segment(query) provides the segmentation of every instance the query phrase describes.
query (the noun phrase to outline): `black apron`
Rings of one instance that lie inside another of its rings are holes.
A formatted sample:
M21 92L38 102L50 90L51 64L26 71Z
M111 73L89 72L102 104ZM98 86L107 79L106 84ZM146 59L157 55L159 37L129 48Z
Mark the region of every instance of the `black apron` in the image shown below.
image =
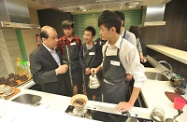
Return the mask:
M91 49L87 49L86 44L84 44L83 47L83 56L86 66L90 68L95 68L97 67L93 67L94 61L95 63L96 55L96 50L94 45L93 43L93 47ZM88 87L89 83L89 76L91 75L86 75L84 71L83 76L84 80L84 84L85 86L88 99L91 99L92 95L99 96L100 96L101 92L101 88L100 87L96 89L91 89ZM101 75L101 72L98 72L97 74L98 78L101 77L102 73Z
M70 43L70 46L65 46L65 48L63 52L63 63L65 63L69 65L69 69L66 74L66 83L67 81L70 87L77 86L78 86L78 93L82 93L82 71L79 61L79 48L77 44L75 43L77 42L72 42L74 43Z
M122 101L128 101L129 97L129 86L128 82L125 82L125 76L126 72L125 69L122 64L119 57L119 53L120 49L118 49L117 51L117 55L107 56L106 57L106 52L108 47L107 46L104 52L103 72L104 82L102 84L102 89L103 101L105 102L114 103L116 104ZM123 40L121 40L120 48L121 48L121 45Z

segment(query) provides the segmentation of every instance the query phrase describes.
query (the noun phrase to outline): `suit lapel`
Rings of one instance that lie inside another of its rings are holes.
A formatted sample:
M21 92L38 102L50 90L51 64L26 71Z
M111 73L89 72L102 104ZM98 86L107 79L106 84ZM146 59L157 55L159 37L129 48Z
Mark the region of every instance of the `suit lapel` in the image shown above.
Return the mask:
M54 58L53 57L47 49L42 45L40 47L42 54L45 58L45 59L49 61L53 64L55 64L58 68L58 65Z

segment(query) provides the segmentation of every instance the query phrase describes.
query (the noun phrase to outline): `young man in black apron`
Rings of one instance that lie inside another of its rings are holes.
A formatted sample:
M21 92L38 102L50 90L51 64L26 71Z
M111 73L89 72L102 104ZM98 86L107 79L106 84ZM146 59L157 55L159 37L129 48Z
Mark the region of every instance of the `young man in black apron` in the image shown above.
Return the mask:
M103 97L103 101L106 102L119 104L115 107L116 110L121 111L125 111L130 109L133 107L141 88L141 86L146 79L146 77L144 73L144 69L143 65L140 64L140 61L138 53L136 49L131 43L124 39L120 36L120 31L121 21L119 17L114 13L110 11L106 10L100 16L98 20L98 25L100 29L100 34L104 40L108 40L104 46L103 49L103 63L99 67L91 69L92 71L97 72L102 69L103 73L103 77L104 79L102 85L102 90L101 90ZM135 82L133 90L129 100L129 89L128 82L126 82L125 78L126 72L130 72L133 76L135 80Z
M82 80L83 82L81 75L82 77L82 70L79 61L79 53L81 45L81 41L80 38L74 35L73 34L74 29L74 25L72 21L68 20L66 20L62 22L62 26L64 34L64 36L59 39L59 46L62 52L63 56L63 63L64 63L68 64L69 68L69 70L67 74L65 79L66 81L69 85L69 91L71 97L71 94L74 95L78 93L82 93ZM73 90L73 94L72 92Z
M93 42L93 38L94 38L96 32L94 28L90 26L89 26L85 28L83 37L85 42L86 43L81 46L80 55L80 63L82 67L83 71L84 87L84 89L88 98L92 100L96 100L96 97L98 100L101 94L101 90L100 87L96 89L90 89L88 85L89 85L89 77L91 74L91 68L95 68L99 66L102 62L102 49L101 45L98 44ZM97 75L101 77L101 73L98 73Z
M137 43L136 42L136 38L134 34L126 30L125 29L124 24L125 26L125 14L124 13L119 11L115 11L114 13L116 13L119 17L121 20L120 35L121 33L122 38L126 39L128 41L136 47ZM132 73L131 75L128 71L126 74L126 81L129 81L129 88L131 91L131 93L133 88L134 82L134 78L132 77Z

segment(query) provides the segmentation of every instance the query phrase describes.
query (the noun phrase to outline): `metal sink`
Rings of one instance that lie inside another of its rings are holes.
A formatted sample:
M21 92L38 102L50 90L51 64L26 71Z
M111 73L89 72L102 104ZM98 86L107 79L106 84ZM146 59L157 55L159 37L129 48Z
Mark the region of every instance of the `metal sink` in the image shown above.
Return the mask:
M42 98L43 97L35 95L29 94L23 94L19 96L12 100L13 101L25 104L33 105L37 105L40 101Z
M169 81L169 79L163 74L155 72L145 72L145 76L146 75L148 79L162 81Z

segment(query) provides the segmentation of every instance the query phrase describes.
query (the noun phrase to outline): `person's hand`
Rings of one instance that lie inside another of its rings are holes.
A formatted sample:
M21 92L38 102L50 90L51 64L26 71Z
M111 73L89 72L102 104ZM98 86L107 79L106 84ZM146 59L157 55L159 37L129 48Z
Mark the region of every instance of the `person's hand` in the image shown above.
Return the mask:
M143 57L141 59L140 57L140 61L143 63L146 63L147 61L147 59Z
M84 95L87 95L86 90L86 88L84 84L83 87L82 91Z
M91 73L91 69L90 68L86 68L85 73L87 75L89 75Z
M68 69L68 65L66 64L62 65L60 65L56 70L55 69L56 75L61 74L62 74L66 73Z
M115 106L115 110L121 112L127 111L131 109L133 106L130 102L120 102L120 104L119 102L117 106Z
M132 79L132 75L130 74L126 74L126 81L131 81Z
M96 73L100 70L97 68L91 68L91 73L93 73L98 74Z

